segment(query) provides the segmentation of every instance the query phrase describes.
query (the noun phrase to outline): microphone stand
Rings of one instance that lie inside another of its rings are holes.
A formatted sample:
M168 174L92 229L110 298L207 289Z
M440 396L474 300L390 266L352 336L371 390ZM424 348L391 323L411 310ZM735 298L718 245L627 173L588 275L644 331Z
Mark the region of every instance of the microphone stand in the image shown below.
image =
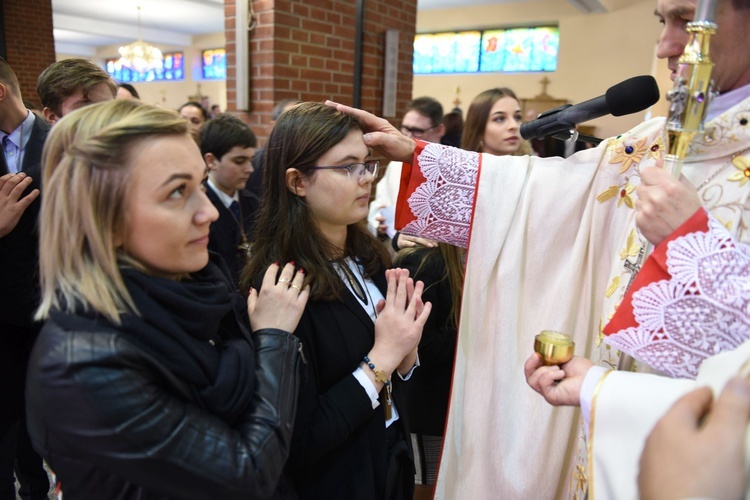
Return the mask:
M537 137L541 139L550 136L558 140L574 142L579 140L593 144L598 145L603 139L591 136L581 134L575 129L576 124L570 121L561 120L561 121L551 123L542 128L539 132ZM538 119L554 115L572 106L571 104L565 104L544 112L540 114L537 118Z
M596 146L603 141L603 139L592 136L581 134L575 129L563 131L550 135L554 138L560 140L573 142L580 141L590 143Z

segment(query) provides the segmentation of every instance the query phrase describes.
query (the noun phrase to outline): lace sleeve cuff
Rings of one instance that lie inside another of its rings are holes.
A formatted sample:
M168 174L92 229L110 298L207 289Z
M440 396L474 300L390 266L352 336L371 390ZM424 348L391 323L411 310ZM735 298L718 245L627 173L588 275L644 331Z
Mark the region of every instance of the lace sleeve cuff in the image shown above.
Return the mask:
M396 227L404 233L440 241L465 248L468 244L470 227L477 187L477 180L481 154L417 140L415 152L415 165L403 164L401 183L397 207Z
M666 274L665 278L653 280L632 294L632 325L625 325L607 338L607 343L658 370L678 378L695 378L701 364L705 359L721 352L734 349L750 337L750 319L747 314L750 303L750 248L735 242L727 229L718 221L703 213L702 217L706 217L708 229L691 232L667 242L658 250L663 256L662 272ZM693 223L700 220L701 214L697 214Z

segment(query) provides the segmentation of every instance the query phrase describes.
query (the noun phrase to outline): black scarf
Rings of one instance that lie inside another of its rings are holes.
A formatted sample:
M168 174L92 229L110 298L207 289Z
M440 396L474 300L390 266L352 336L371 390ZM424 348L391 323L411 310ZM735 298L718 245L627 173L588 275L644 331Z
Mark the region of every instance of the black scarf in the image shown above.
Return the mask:
M255 382L255 353L248 331L245 304L228 277L215 263L209 263L204 269L181 281L147 275L133 268L121 267L122 277L140 315L122 314L120 326L109 325L134 344L153 356L179 378L194 387L205 409L230 424L235 423L251 403ZM73 317L56 313L51 318L63 327L81 328L81 319L92 327L101 326L103 319L90 314L77 314Z

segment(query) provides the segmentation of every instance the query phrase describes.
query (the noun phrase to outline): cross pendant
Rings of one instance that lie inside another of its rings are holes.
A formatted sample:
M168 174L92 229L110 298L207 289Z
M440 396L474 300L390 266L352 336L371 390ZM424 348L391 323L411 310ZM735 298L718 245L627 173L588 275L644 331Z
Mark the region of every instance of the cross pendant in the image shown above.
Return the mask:
M636 259L635 262L631 262L630 260L626 259L623 265L627 269L631 271L631 275L627 286L625 289L626 293L631 286L636 276L640 270L642 266L643 262L643 258L645 254L645 247L641 246Z

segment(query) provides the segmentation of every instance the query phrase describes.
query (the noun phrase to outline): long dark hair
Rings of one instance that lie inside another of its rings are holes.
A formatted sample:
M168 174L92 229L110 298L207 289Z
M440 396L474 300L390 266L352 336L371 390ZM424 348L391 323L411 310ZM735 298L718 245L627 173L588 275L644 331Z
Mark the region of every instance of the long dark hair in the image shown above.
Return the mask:
M293 260L306 271L306 281L311 285L311 300L334 300L340 298L344 286L331 262L351 255L364 267L366 276L370 277L391 263L386 249L369 233L365 220L349 225L344 249L338 249L327 241L312 219L306 201L287 188L286 173L289 168L297 168L302 176L312 176L317 171L304 169L314 165L318 159L344 139L353 130L364 129L358 120L321 103L307 102L298 105L280 115L268 140L263 171L263 197L256 227L256 237L251 249L251 257L242 275L242 285L245 289L273 262L284 263Z
M487 90L477 95L473 100L468 109L463 129L463 134L461 140L461 148L469 151L482 152L482 142L491 109L498 100L503 97L510 97L518 101L516 94L509 88L502 87Z
M457 328L458 327L461 308L462 294L465 275L463 257L465 252L462 248L439 242L437 247L427 248L419 246L407 248L400 250L395 260L397 266L410 255L419 253L423 256L419 265L412 275L416 280L425 266L434 259L442 259L445 265L445 273L438 282L430 283L425 283L426 288L436 285L440 281L447 280L451 291L452 302L449 317L450 326Z

